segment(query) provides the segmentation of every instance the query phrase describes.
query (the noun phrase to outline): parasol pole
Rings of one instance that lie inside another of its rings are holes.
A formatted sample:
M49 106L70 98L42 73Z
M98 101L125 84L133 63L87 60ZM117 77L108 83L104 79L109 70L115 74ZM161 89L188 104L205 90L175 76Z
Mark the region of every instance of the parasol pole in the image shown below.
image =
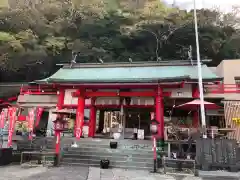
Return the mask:
M141 127L140 122L141 124L140 114L138 114L138 119L139 123L138 121L139 125L139 130Z
M205 116L204 99L203 91L202 74L202 70L200 58L199 42L198 31L197 12L196 14L196 0L192 0L194 1L194 17L195 33L196 44L197 58L198 75L198 81L200 96L200 103L201 115L201 119L203 131L203 138L207 138L206 131L206 121Z

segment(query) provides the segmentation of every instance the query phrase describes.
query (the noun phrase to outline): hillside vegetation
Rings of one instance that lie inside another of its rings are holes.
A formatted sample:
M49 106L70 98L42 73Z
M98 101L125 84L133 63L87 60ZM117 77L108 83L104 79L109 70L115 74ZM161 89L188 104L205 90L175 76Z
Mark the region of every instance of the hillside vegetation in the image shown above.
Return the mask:
M65 62L69 62L72 58L72 52L78 53L77 62L96 62L100 59L106 62L117 62L129 61L129 57L134 61L145 61L184 60L189 59L191 54L193 59L196 59L195 44L195 38L193 20L193 12L188 12L174 8L168 8L158 0L13 0L5 1L1 0L0 9L0 81L29 81L46 77L50 75L57 70L55 64ZM235 15L239 12L238 8L234 8L232 13L228 14L223 14L216 10L198 10L199 32L201 58L209 59L213 60L210 65L217 65L222 59L231 59L240 58L240 53L239 18ZM192 46L192 53L188 51Z

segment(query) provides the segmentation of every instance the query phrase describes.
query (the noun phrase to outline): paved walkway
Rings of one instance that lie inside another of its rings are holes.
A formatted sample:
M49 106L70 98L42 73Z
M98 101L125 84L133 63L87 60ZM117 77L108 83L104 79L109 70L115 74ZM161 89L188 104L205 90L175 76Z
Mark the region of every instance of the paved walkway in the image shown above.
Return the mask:
M149 173L148 171L136 170L132 170L114 169L101 169L100 180L139 180L201 180L201 178L190 176L189 177L183 176L180 179L180 176L178 177L171 175L157 174Z
M0 167L0 180L240 180L240 178L232 177L224 178L214 177L202 177L204 178L189 176L180 176L157 174L152 174L147 171L135 170L111 169L103 169L91 167L90 168L86 167L69 167L47 168L43 167L29 168L22 168L19 166L7 166L5 167Z
M19 166L7 166L5 167L1 167L0 170L0 180L87 180L88 172L88 167L68 167L50 168L40 167L26 168L22 168Z

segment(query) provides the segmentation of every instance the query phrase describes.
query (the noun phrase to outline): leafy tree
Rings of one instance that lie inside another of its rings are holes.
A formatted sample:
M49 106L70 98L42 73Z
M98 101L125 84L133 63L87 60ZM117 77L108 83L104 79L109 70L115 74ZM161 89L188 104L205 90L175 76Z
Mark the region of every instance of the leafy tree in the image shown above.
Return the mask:
M105 62L127 61L131 58L134 61L160 61L176 59L189 59L189 47L192 47L192 58L196 59L195 44L195 34L193 20L193 11L189 12L175 8L168 8L158 0L8 0L8 3L0 4L0 75L1 81L29 81L46 77L50 75L57 70L56 63L70 62L73 52L78 53L77 62L97 62L101 60ZM240 54L240 41L238 8L234 7L232 13L224 14L216 9L210 10L203 9L198 10L199 32L200 48L202 58L214 59L210 65L217 65L221 60L226 59L239 58Z

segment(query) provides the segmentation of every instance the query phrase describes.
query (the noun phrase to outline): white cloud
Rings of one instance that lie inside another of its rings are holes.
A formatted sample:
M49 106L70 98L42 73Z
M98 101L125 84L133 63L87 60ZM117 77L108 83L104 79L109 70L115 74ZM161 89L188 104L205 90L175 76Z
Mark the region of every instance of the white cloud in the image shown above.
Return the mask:
M240 6L240 0L196 0L196 4L197 8L212 8L216 7L221 9L223 11L231 11L233 5L234 6ZM164 2L169 5L172 5L175 1L175 5L179 6L181 8L189 10L189 9L193 9L193 4L194 0L161 0Z

